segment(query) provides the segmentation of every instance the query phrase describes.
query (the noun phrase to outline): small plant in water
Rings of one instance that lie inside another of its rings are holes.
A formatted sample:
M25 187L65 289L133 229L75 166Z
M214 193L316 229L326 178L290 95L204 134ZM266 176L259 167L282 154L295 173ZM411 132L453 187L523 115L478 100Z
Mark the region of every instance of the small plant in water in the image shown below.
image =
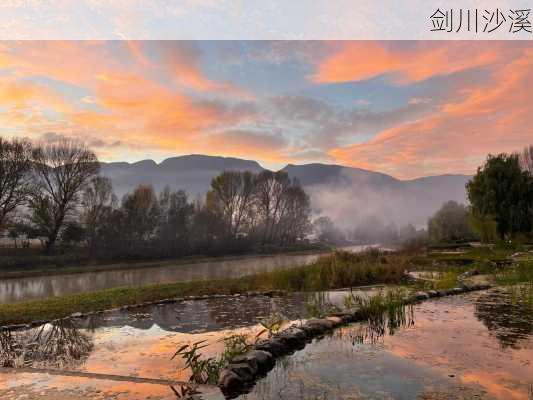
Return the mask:
M237 356L246 353L255 344L264 333L268 333L269 336L279 331L285 324L287 320L282 314L277 313L270 316L267 320L262 322L264 329L254 336L243 334L236 334L225 337L221 340L224 345L224 350L218 358L210 357L206 357L200 351L209 345L205 340L199 341L192 344L185 344L180 346L171 359L180 356L185 362L183 369L190 369L191 373L190 381L200 384L217 384L221 370L228 365L231 360Z
M326 292L319 292L315 293L307 294L305 304L308 316L312 317L319 318L341 311L341 308L330 302L328 296Z
M406 291L402 289L398 289L385 292L381 291L373 296L360 296L352 293L346 297L344 302L347 309L356 310L367 320L372 338L376 335L379 337L384 335L388 331L389 334L393 334L399 327L410 326L414 325L414 320L413 309L411 305L406 305Z
M188 344L182 345L171 358L171 360L178 356L185 360L185 365L183 369L189 368L191 371L190 381L202 384L209 383L214 383L218 381L219 374L222 367L222 361L211 357L205 358L204 357L200 350L208 346L204 340L193 343L192 345Z

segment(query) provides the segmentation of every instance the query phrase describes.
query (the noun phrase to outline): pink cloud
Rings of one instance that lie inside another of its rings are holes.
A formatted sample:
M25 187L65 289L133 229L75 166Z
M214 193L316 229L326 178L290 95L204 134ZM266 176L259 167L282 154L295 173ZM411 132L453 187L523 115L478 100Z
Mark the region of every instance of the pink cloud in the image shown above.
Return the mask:
M493 71L489 85L466 84L461 97L450 101L428 116L384 130L368 142L330 149L329 154L340 163L383 171L404 178L447 172L452 173L473 173L478 165L483 161L488 153L510 152L516 151L533 141L533 130L531 126L533 111L533 95L529 89L533 84L533 49L523 48L516 52L513 57L502 63Z

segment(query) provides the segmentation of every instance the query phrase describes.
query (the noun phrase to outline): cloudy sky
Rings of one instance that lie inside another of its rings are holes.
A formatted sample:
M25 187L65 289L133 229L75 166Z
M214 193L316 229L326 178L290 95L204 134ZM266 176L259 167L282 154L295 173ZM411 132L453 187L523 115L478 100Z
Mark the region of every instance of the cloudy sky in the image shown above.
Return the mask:
M327 162L377 170L403 179L442 173L472 173L489 152L513 151L533 142L533 44L526 42L343 41L223 41L65 41L0 42L0 134L53 142L67 137L85 141L105 161L133 161L149 158L159 161L170 156L194 153L231 156L257 160L266 167L277 168L289 163Z

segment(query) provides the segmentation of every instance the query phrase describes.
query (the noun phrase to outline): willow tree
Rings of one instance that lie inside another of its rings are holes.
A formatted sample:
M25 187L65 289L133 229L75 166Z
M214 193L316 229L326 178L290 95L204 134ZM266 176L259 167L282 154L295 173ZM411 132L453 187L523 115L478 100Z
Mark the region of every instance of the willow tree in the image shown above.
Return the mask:
M78 207L80 203L80 194L91 178L99 172L99 165L96 155L82 144L66 140L55 144L47 144L39 146L33 150L32 155L34 163L35 186L29 204L30 208L33 212L32 219L46 239L45 244L46 253L52 251L59 235L66 221Z
M495 156L489 155L484 165L478 169L477 173L467 184L468 197L472 207L472 212L475 217L491 218L497 223L497 231L501 239L520 233L527 233L531 231L532 223L531 216L533 200L533 177L521 167L519 156L515 154L502 154Z

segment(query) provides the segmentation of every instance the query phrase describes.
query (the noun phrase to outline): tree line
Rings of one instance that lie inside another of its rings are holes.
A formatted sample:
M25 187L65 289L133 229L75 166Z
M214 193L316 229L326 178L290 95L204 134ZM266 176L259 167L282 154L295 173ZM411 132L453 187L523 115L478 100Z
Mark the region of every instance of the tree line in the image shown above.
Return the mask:
M11 237L22 235L31 238L42 238L45 253L51 253L64 246L83 245L91 256L99 258L134 257L165 257L198 254L230 253L268 247L286 247L301 242L311 229L310 217L311 211L309 198L297 180L290 179L285 172L264 171L257 173L246 171L226 171L213 178L205 198L191 201L186 191L164 188L158 195L150 185L140 185L119 200L114 193L111 181L106 177L99 175L100 165L93 151L81 144L68 141L58 143L35 145L26 140L0 138L0 229L9 231Z
M448 202L428 221L428 230L430 241L435 242L453 242L465 240L479 239L485 242L494 242L500 240L533 240L533 145L527 147L521 152L507 154L489 155L483 165L479 167L476 174L466 185L469 206L462 205L455 202Z

